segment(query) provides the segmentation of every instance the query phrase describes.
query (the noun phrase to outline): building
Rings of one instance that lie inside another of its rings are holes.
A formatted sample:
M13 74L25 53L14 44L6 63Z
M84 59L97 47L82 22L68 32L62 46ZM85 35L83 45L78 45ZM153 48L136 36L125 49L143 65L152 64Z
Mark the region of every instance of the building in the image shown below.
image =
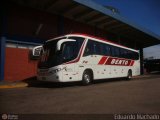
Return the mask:
M7 0L1 4L1 25L0 56L0 80L5 80L9 81L18 80L23 80L30 77L34 76L36 73L36 69L37 61L30 59L29 55L29 50L38 45L43 44L45 40L61 35L71 33L83 33L92 35L113 41L113 42L127 46L136 49L140 50L141 56L141 73L143 73L143 48L146 47L158 44L160 43L160 37L149 31L127 20L118 14L114 14L109 10L102 6L97 4L90 0L28 0Z

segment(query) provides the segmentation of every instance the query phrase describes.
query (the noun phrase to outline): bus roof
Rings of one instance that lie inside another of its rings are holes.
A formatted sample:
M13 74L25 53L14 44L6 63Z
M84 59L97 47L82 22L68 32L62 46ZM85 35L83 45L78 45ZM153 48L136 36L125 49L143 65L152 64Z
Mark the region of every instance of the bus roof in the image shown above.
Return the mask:
M108 40L98 37L91 35L79 33L71 33L73 34L68 34L61 36L51 39L47 40L46 42L52 41L56 39L59 39L65 37L75 36L82 37L95 40L98 41L100 41L111 45L119 47L133 51L137 52L139 51L134 49L118 44L113 42L109 40Z

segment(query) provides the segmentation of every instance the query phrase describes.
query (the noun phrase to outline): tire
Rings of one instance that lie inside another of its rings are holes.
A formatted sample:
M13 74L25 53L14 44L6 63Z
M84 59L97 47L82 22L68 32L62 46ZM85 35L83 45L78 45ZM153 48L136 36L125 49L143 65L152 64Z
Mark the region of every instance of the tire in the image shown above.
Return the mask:
M132 72L133 71L129 70L127 76L127 80L131 80L132 78Z
M92 80L92 75L90 71L84 71L82 79L82 83L83 85L87 85L91 84Z

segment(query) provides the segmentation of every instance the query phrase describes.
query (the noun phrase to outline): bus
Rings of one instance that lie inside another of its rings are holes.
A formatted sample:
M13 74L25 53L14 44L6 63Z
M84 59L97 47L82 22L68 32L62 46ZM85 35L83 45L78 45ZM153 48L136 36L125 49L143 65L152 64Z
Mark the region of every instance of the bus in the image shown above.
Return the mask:
M65 82L80 81L85 85L87 85L93 82L93 80L96 80L112 78L119 78L123 77L131 80L132 76L140 75L140 66L139 51L111 42L107 40L97 38L89 35L81 34L68 34L63 36L47 40L43 45L38 65L37 74L37 79L41 81L61 82Z

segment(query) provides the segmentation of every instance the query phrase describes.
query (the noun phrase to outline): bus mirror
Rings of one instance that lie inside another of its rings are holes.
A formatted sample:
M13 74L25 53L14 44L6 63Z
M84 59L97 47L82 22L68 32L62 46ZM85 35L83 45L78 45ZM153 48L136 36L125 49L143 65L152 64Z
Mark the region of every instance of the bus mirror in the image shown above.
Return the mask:
M42 48L42 46L37 46L33 48L30 54L30 58L33 60L35 60L39 59Z
M61 40L57 42L57 46L56 50L59 51L61 50L61 45L65 42L75 42L77 40L69 39L61 39Z

